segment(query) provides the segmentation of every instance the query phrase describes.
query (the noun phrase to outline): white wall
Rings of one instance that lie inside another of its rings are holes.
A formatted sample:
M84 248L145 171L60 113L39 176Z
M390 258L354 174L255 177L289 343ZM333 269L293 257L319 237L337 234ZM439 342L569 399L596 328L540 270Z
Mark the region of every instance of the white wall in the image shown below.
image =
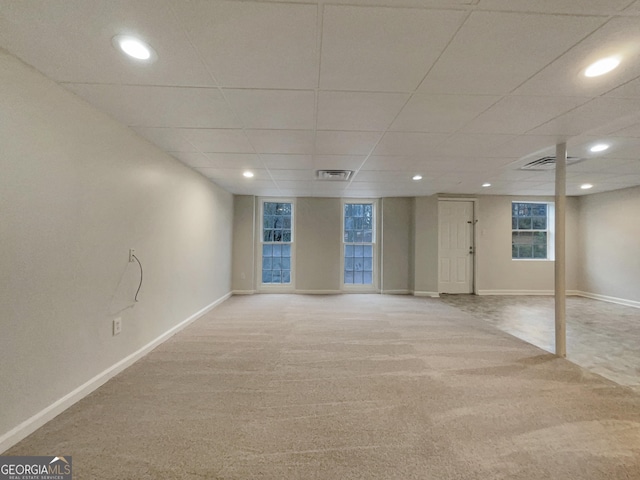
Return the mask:
M0 280L0 437L38 412L220 298L230 292L231 264L232 196L72 94L13 57L0 51ZM128 249L133 247L144 266L144 281L137 304L133 300L139 277L137 265L128 262ZM122 316L123 330L119 336L112 336L112 319Z
M636 302L640 302L640 220L640 187L620 190L580 197L579 208L579 223L581 235L579 253L579 276L578 289L584 292Z

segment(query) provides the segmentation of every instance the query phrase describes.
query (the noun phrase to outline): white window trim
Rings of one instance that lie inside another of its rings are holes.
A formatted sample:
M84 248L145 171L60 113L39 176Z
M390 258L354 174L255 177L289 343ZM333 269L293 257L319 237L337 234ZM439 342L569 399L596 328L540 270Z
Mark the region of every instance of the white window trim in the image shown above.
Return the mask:
M513 204L516 203L541 204L547 205L547 258L542 259L528 258L511 258L512 261L521 262L555 262L555 202L551 201L540 201L518 200L513 200L511 203L511 211L510 216L513 217ZM512 227L511 232L514 231Z
M379 259L379 255L380 233L378 227L379 203L377 199L359 198L343 198L341 204L341 214L340 219L341 223L340 234L340 287L341 291L351 293L379 293L380 264ZM344 213L346 204L364 204L370 202L373 206L373 238L372 244L373 266L372 285L348 284L344 284L344 251L345 247L344 234Z
M295 265L296 213L296 198L267 197L259 197L258 222L258 233L256 244L256 275L257 291L260 293L291 293L295 291ZM266 284L262 283L262 247L264 243L263 237L264 203L290 203L292 207L291 244L291 261L290 278L291 282L288 284Z

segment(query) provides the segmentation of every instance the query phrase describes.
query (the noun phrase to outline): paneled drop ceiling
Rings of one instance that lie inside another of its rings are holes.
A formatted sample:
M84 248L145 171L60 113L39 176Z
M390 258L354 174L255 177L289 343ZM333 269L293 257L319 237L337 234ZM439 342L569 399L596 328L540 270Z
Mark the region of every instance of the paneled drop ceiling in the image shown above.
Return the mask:
M0 0L0 45L232 193L280 196L333 196L362 197L431 195L436 193L549 195L554 192L553 171L520 171L523 163L554 153L556 142L568 142L569 155L585 159L568 167L568 194L577 195L640 185L640 0L291 0L286 2L230 0ZM117 34L137 35L156 49L158 60L148 65L125 57L111 43ZM585 78L584 69L597 59L616 54L623 58L620 67L605 76ZM317 169L348 169L356 171L350 182L315 181ZM611 145L605 152L593 153L588 149L597 142ZM579 188L584 182L595 185L588 193ZM245 170L254 171L253 179L242 177ZM416 173L424 176L422 181L411 180Z

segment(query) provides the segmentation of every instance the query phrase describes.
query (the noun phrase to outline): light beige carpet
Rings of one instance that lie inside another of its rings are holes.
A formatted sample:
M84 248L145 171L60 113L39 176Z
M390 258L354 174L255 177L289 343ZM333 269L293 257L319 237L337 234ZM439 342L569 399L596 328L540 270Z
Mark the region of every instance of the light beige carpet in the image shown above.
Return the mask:
M640 396L523 342L437 300L375 295L316 296L259 295L230 299L6 453L13 455L72 454L76 479L336 479L516 479L541 480L640 479Z

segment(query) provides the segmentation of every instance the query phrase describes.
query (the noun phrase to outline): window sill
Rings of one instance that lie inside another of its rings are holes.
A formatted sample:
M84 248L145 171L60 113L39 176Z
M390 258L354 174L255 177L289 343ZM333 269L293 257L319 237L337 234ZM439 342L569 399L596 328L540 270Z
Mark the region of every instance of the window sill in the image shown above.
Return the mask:
M555 259L518 259L512 258L512 261L534 262L555 262Z

